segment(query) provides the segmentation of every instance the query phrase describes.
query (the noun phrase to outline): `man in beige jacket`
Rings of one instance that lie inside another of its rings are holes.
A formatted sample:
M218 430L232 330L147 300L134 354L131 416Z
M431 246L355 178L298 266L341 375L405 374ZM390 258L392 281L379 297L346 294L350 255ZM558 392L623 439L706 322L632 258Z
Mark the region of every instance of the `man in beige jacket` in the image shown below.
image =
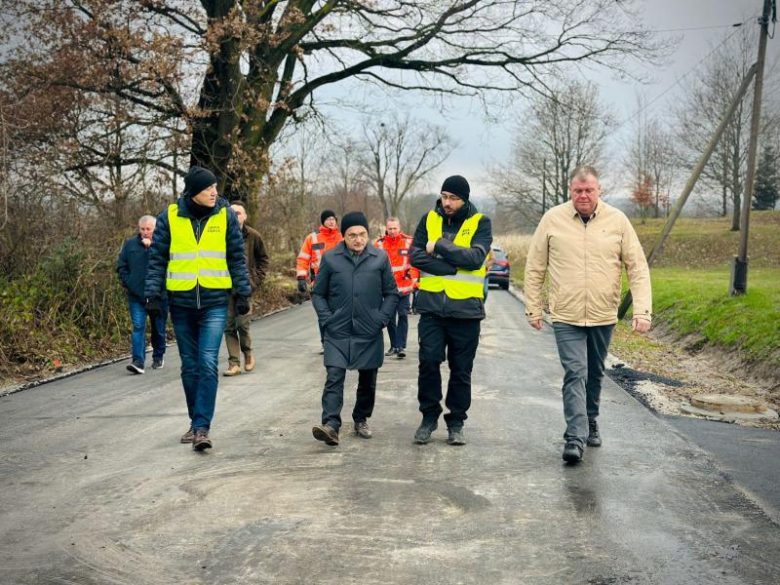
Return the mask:
M601 439L597 422L604 366L621 296L621 272L625 265L634 304L633 330L646 333L650 328L652 308L650 275L644 253L632 225L624 213L600 200L601 188L596 170L589 166L580 166L571 174L569 189L571 200L549 210L543 217L534 234L526 262L524 285L526 301L526 316L534 329L542 329L542 294L545 275L549 275L549 309L561 362L565 372L563 387L564 416L566 421L564 460L573 463L580 461L586 445L601 446Z

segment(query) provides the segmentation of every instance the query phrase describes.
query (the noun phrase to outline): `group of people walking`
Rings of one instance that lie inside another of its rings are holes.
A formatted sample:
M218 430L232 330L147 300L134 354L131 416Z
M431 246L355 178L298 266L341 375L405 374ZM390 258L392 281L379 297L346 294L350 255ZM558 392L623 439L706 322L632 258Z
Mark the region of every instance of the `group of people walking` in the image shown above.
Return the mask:
M312 428L314 438L334 447L340 442L346 370L358 370L358 384L352 419L354 435L368 440L374 435L368 421L374 411L378 371L387 356L406 357L410 297L417 292L419 355L417 391L421 421L413 436L417 444L428 444L443 417L449 445L466 445L464 427L471 402L471 380L484 312L486 266L493 239L490 219L470 201L470 185L464 177L456 175L445 179L434 208L422 217L412 237L403 233L398 218L388 218L383 235L370 244L369 222L362 212L346 213L340 223L333 210L322 211L319 230L307 236L296 262L298 290L306 293L310 281L312 302L317 317L326 378L323 390L321 422ZM182 377L190 424L181 440L200 450L212 447L210 433L218 382L217 361L221 336L225 334L231 361L225 375L240 374L240 352L247 372L255 367L248 325L251 293L264 281L269 261L260 234L245 225L246 211L241 202L229 204L217 195L215 175L196 166L186 175L184 195L155 219L146 215L139 223L139 235L125 242L117 267L126 288L134 323L132 372L143 373L145 314L153 318L153 368L163 366L165 311L170 312L182 362ZM639 332L649 331L651 315L650 273L635 231L624 214L600 200L601 189L596 169L583 165L570 178L570 201L546 212L533 237L525 274L526 315L533 329L542 329L543 284L549 278L549 311L565 376L562 390L566 425L563 460L578 462L587 446L601 445L598 421L604 362L617 315L622 270L625 265L635 304L633 326ZM146 267L146 278L131 277L133 261ZM444 395L441 364L448 363L449 377ZM391 345L385 353L383 331L387 327Z

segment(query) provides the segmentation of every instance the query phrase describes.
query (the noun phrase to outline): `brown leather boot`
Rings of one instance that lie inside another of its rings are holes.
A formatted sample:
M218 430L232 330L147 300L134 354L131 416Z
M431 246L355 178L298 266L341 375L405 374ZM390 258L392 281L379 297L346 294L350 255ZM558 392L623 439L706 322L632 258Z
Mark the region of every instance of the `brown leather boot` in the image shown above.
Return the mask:
M339 432L328 424L323 424L321 425L315 425L312 430L314 438L319 441L322 441L331 446L335 446L339 444Z
M241 373L240 366L234 362L230 362L229 365L228 369L224 372L223 371L223 376L235 376L240 374Z
M245 354L244 355L245 361L244 368L246 372L252 371L255 367L255 361L252 353L250 352Z
M180 441L182 443L191 443L194 441L195 435L194 429L191 426L188 431L183 435L181 436Z
M207 449L212 448L212 442L209 437L209 432L205 430L197 430L192 444L193 446L193 450L200 451Z

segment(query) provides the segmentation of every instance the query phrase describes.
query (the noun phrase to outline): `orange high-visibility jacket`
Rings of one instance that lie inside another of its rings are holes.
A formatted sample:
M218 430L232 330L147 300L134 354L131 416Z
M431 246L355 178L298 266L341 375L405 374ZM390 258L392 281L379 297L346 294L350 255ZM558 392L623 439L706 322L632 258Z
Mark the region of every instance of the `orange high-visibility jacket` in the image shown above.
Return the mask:
M399 236L391 237L386 235L377 239L374 243L375 247L385 250L388 255L399 292L402 295L410 294L413 290L419 286L419 280L420 274L419 270L411 266L409 256L412 243L414 237L404 234L399 234Z
M320 226L319 231L309 234L305 239L296 261L296 274L297 278L306 278L310 276L310 269L313 273L312 281L315 277L319 270L323 254L344 240L338 228L332 229Z

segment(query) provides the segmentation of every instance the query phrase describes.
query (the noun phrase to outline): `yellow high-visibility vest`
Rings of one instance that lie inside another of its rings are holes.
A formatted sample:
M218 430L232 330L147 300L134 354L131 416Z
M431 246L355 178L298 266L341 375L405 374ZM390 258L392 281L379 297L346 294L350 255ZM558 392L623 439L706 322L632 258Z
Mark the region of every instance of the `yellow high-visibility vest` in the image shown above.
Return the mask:
M215 216L211 216L205 224L205 231L201 234L200 241L196 240L190 218L178 216L178 204L171 204L168 209L168 215L171 235L170 258L167 270L166 289L172 291L183 291L192 290L198 284L206 288L217 289L228 289L232 287L232 280L229 273L226 257L227 214L224 206Z
M419 288L424 291L437 293L443 291L448 298L459 300L471 298L484 298L484 281L486 274L486 269L484 263L480 269L472 271L459 269L455 275L443 276L437 276L421 271ZM482 214L477 213L463 222L454 240L453 244L466 248L470 247L473 236L476 232ZM443 218L433 210L428 213L426 222L428 241L435 241L442 237Z

